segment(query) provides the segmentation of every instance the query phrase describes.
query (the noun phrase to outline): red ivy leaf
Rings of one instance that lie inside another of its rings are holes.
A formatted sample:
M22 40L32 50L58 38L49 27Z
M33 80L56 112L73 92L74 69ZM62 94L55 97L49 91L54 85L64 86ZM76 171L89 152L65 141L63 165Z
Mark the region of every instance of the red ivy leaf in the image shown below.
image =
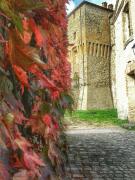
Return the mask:
M21 170L13 176L13 180L29 180L30 178L29 174L27 170Z
M38 26L37 25L33 19L30 19L29 24L30 24L30 28L31 28L35 35L36 42L39 47L41 47L43 44L44 38L43 40L43 35L42 35L40 27Z
M51 95L52 100L54 101L58 99L60 95L58 91L53 91Z
M45 124L46 125L50 127L52 120L51 116L48 114L47 114L43 116L43 121Z
M34 63L31 67L30 65L29 71L34 74L37 78L38 80L39 78L41 85L42 83L42 87L47 88L48 88L54 91L58 91L59 89L60 88L56 87L54 83L44 75L40 68L35 64Z
M55 122L54 127L57 131L59 128L59 127L58 123L56 123Z
M38 167L40 166L44 167L42 166L46 166L45 165L42 160L41 160L37 154L32 151L30 152L31 151L27 152L29 151L25 152L24 151L23 159L25 167L31 172L32 172L32 175L36 176L40 176L40 173Z
M9 176L9 174L7 170L7 166L6 168L5 166L0 160L0 180L5 180L10 179Z
M13 65L13 69L17 77L21 83L22 90L24 86L28 88L29 88L29 85L27 73L20 67L16 65Z

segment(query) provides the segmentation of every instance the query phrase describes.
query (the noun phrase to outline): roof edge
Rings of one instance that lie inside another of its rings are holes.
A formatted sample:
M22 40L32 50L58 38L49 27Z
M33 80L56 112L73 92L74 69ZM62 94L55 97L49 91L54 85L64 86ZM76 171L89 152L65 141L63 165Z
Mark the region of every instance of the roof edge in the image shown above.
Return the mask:
M67 17L69 17L78 9L85 4L88 4L99 8L107 11L113 12L113 10L109 9L99 5L95 4L91 2L89 2L85 0L83 0L80 4L67 15Z

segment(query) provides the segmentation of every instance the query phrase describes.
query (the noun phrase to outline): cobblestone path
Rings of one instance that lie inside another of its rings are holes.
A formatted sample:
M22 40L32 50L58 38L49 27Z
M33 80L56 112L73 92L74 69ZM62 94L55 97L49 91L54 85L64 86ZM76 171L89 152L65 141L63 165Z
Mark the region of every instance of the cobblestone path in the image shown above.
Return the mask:
M79 180L135 180L135 131L129 131L116 129L95 129L93 130L72 130L67 132L67 138L69 146L68 156L69 164L67 167L67 177L64 179Z

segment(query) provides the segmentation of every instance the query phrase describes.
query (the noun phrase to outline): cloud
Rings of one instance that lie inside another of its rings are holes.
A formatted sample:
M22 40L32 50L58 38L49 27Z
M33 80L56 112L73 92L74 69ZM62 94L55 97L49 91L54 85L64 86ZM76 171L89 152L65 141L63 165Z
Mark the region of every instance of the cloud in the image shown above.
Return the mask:
M75 4L74 4L73 0L70 0L68 4L66 5L67 9L67 14L68 14L75 8Z

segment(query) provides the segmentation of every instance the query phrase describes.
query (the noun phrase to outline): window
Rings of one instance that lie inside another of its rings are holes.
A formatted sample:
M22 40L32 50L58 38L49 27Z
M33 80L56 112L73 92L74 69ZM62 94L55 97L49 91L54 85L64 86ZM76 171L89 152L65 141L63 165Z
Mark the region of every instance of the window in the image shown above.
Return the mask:
M73 37L75 41L76 38L76 32L74 32Z
M73 12L73 18L75 18L75 12Z
M75 72L74 75L73 79L74 81L74 88L79 88L79 77L78 72Z
M127 3L124 8L123 13L123 38L124 44L125 44L127 40L128 40L131 35L130 19L129 8L129 3Z

